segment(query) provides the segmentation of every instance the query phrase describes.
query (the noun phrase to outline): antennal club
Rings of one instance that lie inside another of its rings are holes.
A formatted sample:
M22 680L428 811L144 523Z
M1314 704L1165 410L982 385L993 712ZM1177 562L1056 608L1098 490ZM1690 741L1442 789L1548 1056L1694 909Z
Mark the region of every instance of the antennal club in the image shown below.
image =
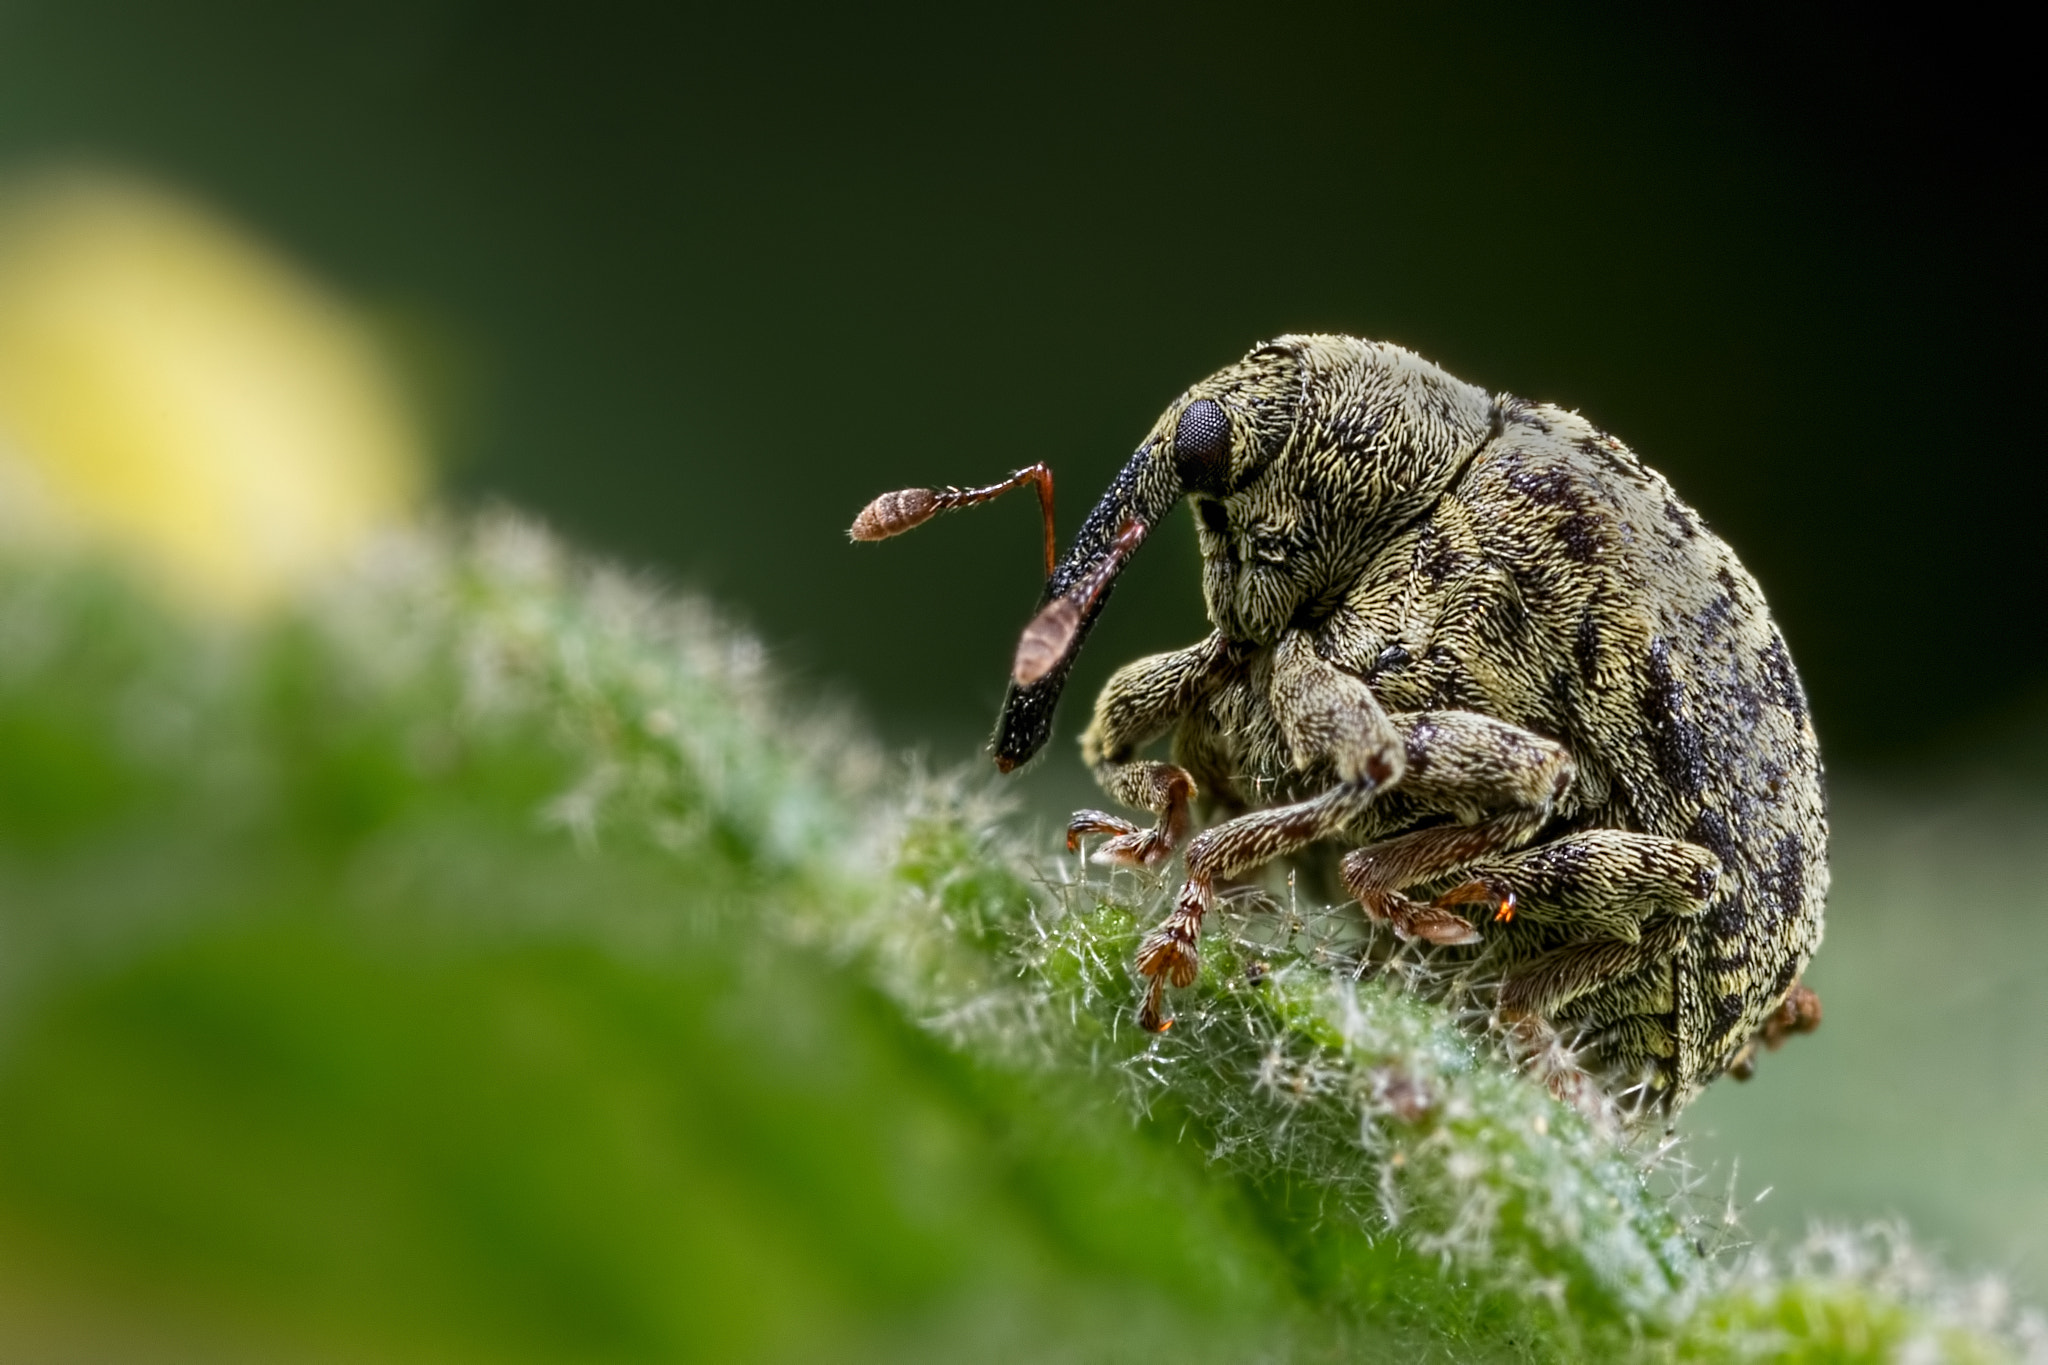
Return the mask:
M1049 467L1041 461L1020 470L1005 481L982 488L969 489L950 486L936 489L914 488L885 493L871 501L857 517L848 532L854 541L879 541L907 532L942 512L984 503L1028 484L1036 484L1043 518L1045 572L1049 578L1056 567L1053 480Z

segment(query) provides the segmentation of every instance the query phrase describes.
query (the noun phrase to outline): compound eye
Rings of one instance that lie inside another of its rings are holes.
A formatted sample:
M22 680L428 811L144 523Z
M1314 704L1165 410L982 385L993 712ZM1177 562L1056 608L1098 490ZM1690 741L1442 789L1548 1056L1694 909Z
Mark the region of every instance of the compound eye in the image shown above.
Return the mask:
M1176 473L1184 490L1222 494L1227 471L1230 442L1229 421L1222 408L1212 400L1200 399L1188 405L1178 419L1173 444Z

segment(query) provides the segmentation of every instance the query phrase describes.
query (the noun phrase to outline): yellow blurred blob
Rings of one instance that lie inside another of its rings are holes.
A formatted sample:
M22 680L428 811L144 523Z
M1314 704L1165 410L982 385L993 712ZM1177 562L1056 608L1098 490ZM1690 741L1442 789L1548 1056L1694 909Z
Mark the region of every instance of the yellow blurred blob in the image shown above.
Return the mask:
M374 346L345 308L272 253L196 206L143 184L106 177L71 176L26 186L0 199L0 504L0 532L89 537L127 551L178 595L207 608L239 612L257 608L344 555L377 528L401 520L419 498L424 480L420 439Z

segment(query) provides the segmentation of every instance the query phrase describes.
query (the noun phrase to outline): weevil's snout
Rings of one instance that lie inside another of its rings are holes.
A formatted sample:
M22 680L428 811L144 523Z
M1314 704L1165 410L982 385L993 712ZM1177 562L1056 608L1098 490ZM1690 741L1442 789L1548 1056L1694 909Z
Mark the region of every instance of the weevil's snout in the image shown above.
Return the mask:
M1018 686L1029 687L1039 682L1077 652L1081 624L1148 533L1149 525L1133 517L1121 527L1109 550L1080 583L1042 609L1022 633L1013 664L1012 679Z
M1049 579L1037 613L1020 638L1009 688L992 747L996 765L1006 773L1033 757L1050 736L1053 711L1076 658L1115 581L1146 536L1186 496L1224 497L1244 471L1233 467L1233 452L1257 433L1237 431L1231 411L1213 397L1197 397L1172 410L1112 482ZM1287 355L1262 348L1241 364L1200 386L1225 398L1262 383L1280 393L1291 391L1293 362ZM1257 397L1253 404L1278 419L1285 405ZM1263 377L1268 369L1284 378L1270 383Z
M1007 694L991 749L998 768L1007 773L1034 757L1050 736L1053 713L1077 655L1122 570L1153 528L1182 495L1177 476L1160 443L1149 442L1132 457L1091 512L1068 551L1049 576L1037 612L1020 635Z
M1099 533L1121 515L1112 537L1084 563L1079 556L1091 539L1085 532L1069 562L1065 589L1047 603L1022 633L1011 676L1017 686L1032 687L1069 659L1078 647L1081 625L1153 527L1141 500L1127 497L1114 485L1089 522ZM1230 449L1230 420L1218 403L1204 397L1187 405L1180 414L1168 449L1173 477L1172 500L1191 492L1220 492L1226 479ZM1167 481L1156 475L1152 481L1164 488ZM1159 465L1156 455L1147 464Z

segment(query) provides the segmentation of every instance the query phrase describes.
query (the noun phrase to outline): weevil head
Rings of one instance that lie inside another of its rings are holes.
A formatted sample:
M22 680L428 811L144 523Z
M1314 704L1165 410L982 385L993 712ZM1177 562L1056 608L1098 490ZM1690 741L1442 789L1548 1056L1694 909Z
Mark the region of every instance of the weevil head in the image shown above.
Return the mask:
M1341 336L1282 337L1194 388L1160 419L1184 490L1192 506L1203 563L1203 594L1209 619L1227 638L1255 645L1270 644L1292 626L1313 624L1339 603L1388 536L1431 506L1493 430L1492 397L1398 347Z
M1203 565L1203 594L1210 621L1227 639L1257 646L1270 644L1292 625L1309 625L1340 602L1380 543L1435 502L1494 429L1491 396L1396 346L1336 336L1288 336L1255 348L1244 359L1195 385L1170 406L1098 503L1047 584L1042 607L1122 568L1111 548L1132 523L1148 529L1184 499L1193 504ZM1006 771L1034 755L1049 736L1052 712L1081 645L1108 596L1106 589L1090 601L1059 663L1031 683L1013 680L993 744L997 764Z

